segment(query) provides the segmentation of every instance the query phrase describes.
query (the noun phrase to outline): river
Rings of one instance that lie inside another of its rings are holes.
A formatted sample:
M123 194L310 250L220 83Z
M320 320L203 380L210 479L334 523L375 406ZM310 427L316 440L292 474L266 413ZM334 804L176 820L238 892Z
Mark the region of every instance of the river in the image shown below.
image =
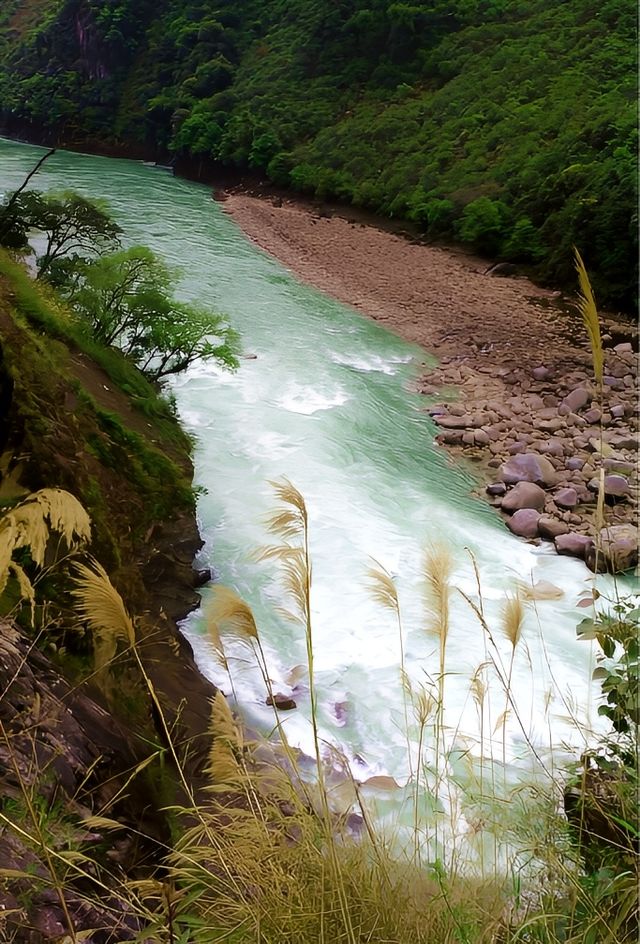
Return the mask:
M183 424L196 437L195 482L204 489L197 509L205 546L199 563L211 566L220 582L234 587L253 609L276 690L290 694L291 670L305 661L304 632L278 614L283 599L275 563L257 563L252 552L269 541L263 518L275 506L270 480L289 477L308 503L313 570L312 609L321 736L339 747L358 779L387 774L403 784L409 775L400 679L398 635L394 617L373 600L366 576L373 557L396 581L403 615L407 669L415 690L432 685L438 673L437 641L428 634L423 595L424 551L429 542L447 541L454 557L444 699L446 742L459 758L476 758L480 743L478 705L469 688L473 673L497 651L508 668L511 647L500 631L503 602L516 580L553 582L560 598L528 604L522 639L515 653L511 685L516 700L504 721L506 766L513 781L562 763L584 748L584 731L596 723L592 645L576 640L576 625L586 611L575 608L580 595L592 586L592 575L577 560L557 557L546 544L536 549L510 535L494 511L471 495L473 477L434 446L434 426L424 411L428 401L412 393L409 385L428 356L341 304L300 283L278 263L250 243L203 186L175 178L166 170L141 163L58 151L37 176L38 189L71 189L106 200L128 243L148 245L181 272L180 295L226 313L241 336L245 358L236 373L221 372L213 363L197 365L171 383ZM242 713L251 725L266 730L274 724L261 677L241 647L228 652ZM43 151L31 146L0 140L0 190L16 187ZM505 693L489 669L483 740L502 761ZM200 614L193 615L184 626L203 671L229 693L228 675L214 658ZM294 694L299 708L282 716L291 742L312 752L308 695L303 684ZM472 554L478 563L485 616L497 645L491 652L476 615L459 590L479 604ZM395 803L387 797L379 806L389 814Z

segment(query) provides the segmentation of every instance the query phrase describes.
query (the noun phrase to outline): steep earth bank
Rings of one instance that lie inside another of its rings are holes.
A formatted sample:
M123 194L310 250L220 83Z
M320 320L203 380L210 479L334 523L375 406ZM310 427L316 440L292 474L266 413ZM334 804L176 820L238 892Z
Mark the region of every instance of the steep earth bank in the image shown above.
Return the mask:
M104 564L135 619L139 653L161 707L152 704L130 652L119 651L106 681L94 669L91 643L70 605L68 560L49 568L39 584L34 623L10 603L0 614L0 864L14 873L0 880L0 939L28 942L59 940L70 930L51 866L60 850L89 853L106 867L99 880L111 888L110 874L143 876L150 863L155 867L172 835L166 807L183 798L166 749L165 723L185 770L197 789L210 742L208 733L212 687L198 672L191 650L175 624L198 603L192 560L201 545L189 483L191 479L190 445L170 411L143 378L116 353L93 347L100 364L76 342L57 302L30 282L22 269L3 254L0 260L0 497L3 507L40 488L60 487L77 496L92 518L92 542L87 551ZM92 889L60 867L58 881L64 873L64 898L76 932L99 927L100 932L83 939L98 942L132 940L137 930L134 920L122 910L121 897ZM116 831L77 826L79 819L98 813L120 823ZM52 855L34 838L47 835ZM48 565L54 563L54 542L50 542Z
M558 551L585 558L592 568L629 569L637 562L637 452L638 448L637 331L634 325L602 316L606 374L601 397L595 389L586 333L579 314L559 293L539 288L523 277L464 252L430 246L342 214L320 211L300 201L251 195L239 189L221 193L224 207L248 236L300 277L355 308L439 358L437 367L426 364L417 388L434 400L429 410L439 428L437 440L456 455L475 462L492 504L504 511L508 528L528 541L553 540ZM592 538L603 528L596 516L600 469L604 469L607 517L597 556Z

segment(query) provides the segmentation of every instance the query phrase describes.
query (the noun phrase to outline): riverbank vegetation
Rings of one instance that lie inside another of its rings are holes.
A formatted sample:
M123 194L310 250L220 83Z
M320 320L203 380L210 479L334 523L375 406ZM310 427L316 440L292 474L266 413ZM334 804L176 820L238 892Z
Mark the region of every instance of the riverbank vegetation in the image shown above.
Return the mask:
M597 294L604 305L632 312L636 305L636 149L635 8L629 0L551 4L543 0L401 4L378 0L352 0L344 4L221 2L214 13L205 0L151 4L122 0L105 5L10 0L0 14L0 94L5 122L16 131L78 144L85 142L175 159L192 174L228 167L257 173L276 184L368 208L383 215L414 220L432 239L456 239L485 254L530 266L537 277L567 287L573 285L572 245L583 245Z
M312 579L305 500L288 481L276 485L279 502L269 525L276 542L260 554L265 563L280 567L290 615L306 638L308 691L315 746L315 777L306 772L303 758L287 744L285 717L274 708L278 736L268 749L245 737L220 691L210 701L209 750L196 777L187 769L144 660L140 620L132 616L104 570L83 553L88 520L72 497L59 494L57 518L38 494L28 496L0 521L0 541L16 532L14 523L34 504L39 511L12 550L33 544L33 565L42 564L41 518L48 513L50 530L66 529L69 558L59 561L77 621L74 632L87 631L94 680L103 698L122 685L122 666L132 665L126 682L153 714L164 742L153 742L131 771L123 790L130 791L150 770L161 779L172 834L161 842L114 815L110 802L99 806L85 789L80 813L75 795L42 805L38 778L27 779L16 764L18 795L10 796L0 809L1 839L11 838L20 851L15 867L0 872L17 905L6 914L7 941L41 941L34 901L59 923L60 939L116 942L125 940L299 944L330 941L464 944L534 942L541 944L630 944L637 936L637 657L637 610L624 603L602 603L594 590L587 601L595 614L579 630L598 639L608 708L615 709L614 731L597 745L588 731L580 732L591 743L569 781L552 768L526 782L508 782L499 744L506 713L519 710L510 683L512 660L520 656L523 609L535 599L535 588L520 587L506 600L501 627L487 624L481 596L469 599L485 639L485 658L469 683L478 711L480 755L460 756L443 700L452 587L447 552L431 548L425 563L428 608L424 618L437 648L439 672L418 689L399 675L406 701L412 775L404 798L417 812L407 833L381 832L371 818L365 786L354 780L344 757L319 740L311 611ZM215 587L207 616L211 638L233 686L234 660L228 645L239 643L260 666L266 693L273 694L260 634L249 608L230 591ZM402 653L402 610L395 583L377 567L371 575L374 596L396 616ZM11 617L27 624L32 608L31 583L24 577ZM133 837L154 849L129 872L122 850ZM12 681L0 704L10 707ZM520 719L526 741L528 720Z
M36 278L50 284L68 307L68 317L59 321L58 328L66 338L84 336L99 349L117 348L151 381L157 383L198 361L213 359L230 370L237 367L238 338L224 317L203 307L178 301L173 294L176 275L146 247L119 248L121 232L104 207L73 192L55 195L26 190L8 198L0 209L0 246L29 255L32 250L31 239L36 243L35 260ZM25 292L26 279L16 271Z

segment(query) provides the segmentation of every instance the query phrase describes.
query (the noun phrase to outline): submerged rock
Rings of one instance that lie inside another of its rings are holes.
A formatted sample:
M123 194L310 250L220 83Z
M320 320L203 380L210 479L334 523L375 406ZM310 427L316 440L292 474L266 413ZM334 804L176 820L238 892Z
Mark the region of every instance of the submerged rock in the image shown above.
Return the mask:
M273 696L269 695L266 700L266 704L269 706L273 706L280 710L286 711L295 709L297 708L297 704L294 699L280 692L276 692Z

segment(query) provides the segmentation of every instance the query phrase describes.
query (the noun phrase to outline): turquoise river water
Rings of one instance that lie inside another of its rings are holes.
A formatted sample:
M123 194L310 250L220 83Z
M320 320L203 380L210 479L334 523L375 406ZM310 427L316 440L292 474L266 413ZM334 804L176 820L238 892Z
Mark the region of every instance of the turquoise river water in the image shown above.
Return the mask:
M591 586L592 577L580 562L555 556L546 545L537 549L511 536L493 511L471 495L473 480L434 445L434 427L425 412L426 400L410 392L410 382L427 356L345 306L300 283L277 262L255 247L212 199L208 188L173 177L167 170L136 162L60 152L48 161L34 183L40 189L71 189L106 200L129 244L146 244L181 271L180 295L224 312L241 335L245 358L236 373L223 372L212 363L197 365L171 383L183 424L196 438L196 484L206 489L199 502L199 521L206 545L200 558L224 584L232 586L254 609L275 690L294 694L299 708L282 717L291 742L312 753L308 694L300 667L305 661L303 631L277 613L284 601L275 563L257 563L251 553L268 541L263 518L275 505L269 481L286 475L304 495L308 506L313 573L312 606L321 733L325 743L338 746L358 780L387 775L403 786L409 775L395 617L372 599L366 575L374 557L395 577L403 613L407 670L414 690L432 688L438 672L437 642L427 633L422 586L424 551L429 542L446 540L455 558L445 681L445 738L454 761L470 770L481 749L504 761L513 783L576 756L596 715L591 645L577 640L575 627L586 611L575 608L580 595ZM488 689L481 739L479 709L469 681L486 659L501 658L508 668L511 648L499 630L504 598L518 579L530 584L547 580L559 588L559 598L530 603L512 671L513 704L504 721L505 695L490 667L484 671ZM242 647L227 651L242 713L251 725L266 730L274 726L261 677ZM0 191L17 186L42 152L36 147L0 140ZM214 657L199 613L184 624L202 670L229 693L229 678ZM458 589L479 603L470 550L478 562L485 615L497 647L488 646L477 617ZM378 796L380 818L391 818L398 805L390 789ZM412 724L413 760L418 732Z

